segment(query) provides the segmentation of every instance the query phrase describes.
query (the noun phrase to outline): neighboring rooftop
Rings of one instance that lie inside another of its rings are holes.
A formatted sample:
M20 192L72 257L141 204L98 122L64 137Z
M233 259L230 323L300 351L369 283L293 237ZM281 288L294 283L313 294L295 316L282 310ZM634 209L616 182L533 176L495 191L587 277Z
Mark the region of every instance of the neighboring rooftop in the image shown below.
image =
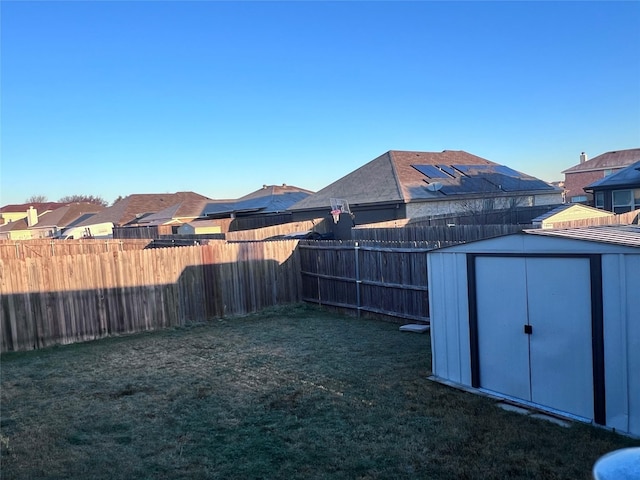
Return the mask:
M34 203L11 204L0 207L0 213L25 213L31 206L35 209L40 213L53 210L68 205L67 203L53 202L39 202Z
M370 204L396 202L408 203L414 201L445 199L449 196L487 194L497 195L515 192L541 192L558 193L559 189L539 179L469 153L462 151L445 150L437 152L389 151L350 173L311 196L294 205L290 210L303 210L329 206L331 197L346 199L352 204Z
M261 213L261 214L285 212L289 207L313 194L313 192L297 187L284 184L282 185L265 185L260 189L255 191L236 200L217 201L208 203L205 209L205 214L212 217L217 216L227 216L231 214L254 213Z
M187 211L191 211L196 205L200 205L203 201L212 201L207 197L203 196L193 192L176 192L178 193L155 194L132 194L117 202L113 206L109 207L98 213L91 218L80 223L78 226L87 226L100 223L112 223L116 226L122 226L144 218L152 214L177 206L175 213L180 215L180 210Z
M598 190L609 189L617 187L623 188L626 187L633 187L638 188L640 185L640 160L610 175L588 185L585 189L592 190Z
M68 226L79 219L87 216L87 214L94 214L105 209L105 207L91 203L85 202L78 202L69 204L43 214L38 219L38 223L34 226L37 228L54 227L63 228Z
M570 168L563 171L562 173L575 173L620 168L625 167L638 161L640 161L640 148L634 148L636 149L631 149L607 152L593 158L580 163Z

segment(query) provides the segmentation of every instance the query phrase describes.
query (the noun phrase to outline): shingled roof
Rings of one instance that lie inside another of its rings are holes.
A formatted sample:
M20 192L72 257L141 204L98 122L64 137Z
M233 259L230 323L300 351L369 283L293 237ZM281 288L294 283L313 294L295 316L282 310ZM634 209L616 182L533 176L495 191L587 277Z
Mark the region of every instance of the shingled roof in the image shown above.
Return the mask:
M618 187L622 188L626 187L633 188L638 188L640 185L640 161L637 162L626 167L610 175L590 184L590 185L584 188L586 190L592 191L613 189Z
M31 206L35 209L40 213L51 211L64 206L68 203L52 202L37 202L35 203L11 204L4 206L0 208L0 213L25 213Z
M80 223L78 226L87 226L100 223L112 223L116 226L120 226L131 223L137 219L148 216L174 206L180 206L174 211L178 216L183 212L189 212L201 205L203 201L212 201L207 197L203 196L193 192L176 192L178 193L154 194L133 194L128 196L90 218Z
M563 174L570 173L576 173L626 167L640 160L640 148L631 149L607 152L581 163L580 163L562 172Z
M206 207L205 214L209 216L226 216L232 213L245 213L258 212L262 214L283 212L293 205L312 194L314 192L297 187L284 184L282 185L264 185L261 189L257 190L234 201L219 201L209 203Z
M555 192L559 190L543 181L475 155L462 151L446 150L439 152L389 151L291 207L292 211L307 210L330 206L330 198L346 199L351 205L372 205L386 203L405 203L443 199L452 195L504 194L508 192L541 191Z
M55 209L42 215L38 219L38 223L34 226L37 228L56 227L61 228L67 227L78 219L88 214L94 214L105 209L103 206L86 202L76 202Z

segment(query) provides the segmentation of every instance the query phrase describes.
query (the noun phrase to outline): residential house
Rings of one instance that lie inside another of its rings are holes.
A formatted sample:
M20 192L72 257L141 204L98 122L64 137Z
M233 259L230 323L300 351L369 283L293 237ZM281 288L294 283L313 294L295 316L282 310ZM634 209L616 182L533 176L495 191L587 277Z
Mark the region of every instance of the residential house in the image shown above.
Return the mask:
M12 222L22 219L26 219L29 208L32 207L41 215L66 205L65 203L55 202L35 202L37 203L13 204L6 205L0 208L0 225L6 224Z
M24 218L22 218L14 221L10 221L6 224L0 225L0 240L27 240L32 238L31 235L32 233L29 229L28 221Z
M102 211L105 207L97 204L86 202L76 202L63 206L39 216L37 223L28 228L32 231L32 238L57 238L62 236L64 231L74 227L77 224L90 218L98 212Z
M581 220L586 220L604 217L614 217L615 215L610 212L606 212L602 210L577 203L571 204L567 203L559 206L553 209L548 212L533 219L532 222L534 228L554 228L555 225L560 223Z
M593 195L596 208L607 210L618 214L640 209L640 160L609 176L594 182L584 188L586 191Z
M562 172L565 176L565 194L567 202L572 203L586 203L590 205L594 205L594 200L591 192L587 192L585 188L593 183L606 177L636 162L640 161L640 148L631 149L607 152L591 159L590 160L584 152L580 155L580 163Z
M291 222L291 213L287 211L291 206L313 194L311 191L289 185L283 184L281 185L265 185L260 189L235 200L226 200L211 202L206 207L204 215L211 219L226 219L230 221L222 232L253 229Z
M444 152L389 151L310 196L290 207L294 221L325 217L337 207L345 214L347 204L356 225L402 219L431 218L466 215L476 217L487 212L504 211L526 207L549 207L562 203L562 193L560 189L531 176L463 151L444 150Z
M592 422L634 435L640 435L640 306L637 298L640 281L640 226L601 226L561 230L533 229L522 233L462 244L432 251L427 255L433 379L469 391L487 393L514 403L588 422Z
M58 236L63 228L78 220L83 219L104 208L98 205L87 203L64 204L64 203L49 202L31 205L22 212L12 210L17 210L16 206L9 206L5 211L7 223L0 225L0 239L19 240L27 240L35 238L45 238ZM25 207L24 204L17 207ZM39 211L38 207L44 209Z
M188 220L194 218L194 210L213 200L193 192L176 192L178 193L154 194L132 194L120 200L110 207L106 208L89 219L79 223L76 227L77 230L84 229L92 236L96 236L96 232L99 232L99 236L113 236L113 227L142 227L146 228L152 225L151 217L159 212L169 212L177 219L184 219ZM160 223L171 221L174 217L166 218L162 221L156 217L155 227Z

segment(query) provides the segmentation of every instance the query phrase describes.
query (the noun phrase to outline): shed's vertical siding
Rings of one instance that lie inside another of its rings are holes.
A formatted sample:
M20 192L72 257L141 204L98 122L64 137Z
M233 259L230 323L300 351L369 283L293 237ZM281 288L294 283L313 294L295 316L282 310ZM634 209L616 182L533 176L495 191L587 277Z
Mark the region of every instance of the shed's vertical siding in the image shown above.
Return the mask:
M603 317L604 329L606 408L607 425L617 429L627 430L629 421L629 386L627 381L628 373L628 347L627 343L628 334L626 314L627 308L624 299L626 294L624 273L627 255L602 255L603 295Z
M640 373L639 369L640 365L640 300L637 298L640 293L640 255L627 255L627 261L625 262L626 300L627 338L627 350L628 354L627 371L627 377L629 380L629 427L627 431L633 432L637 435L640 435Z
M429 292L432 350L432 371L435 376L466 385L471 385L469 326L466 266L466 254L433 253L428 256L428 263L429 285L438 284L438 288L430 288Z
M640 365L640 303L637 298L640 291L640 255L603 255L603 291L605 367L607 426L624 431L640 432L640 375L637 370Z

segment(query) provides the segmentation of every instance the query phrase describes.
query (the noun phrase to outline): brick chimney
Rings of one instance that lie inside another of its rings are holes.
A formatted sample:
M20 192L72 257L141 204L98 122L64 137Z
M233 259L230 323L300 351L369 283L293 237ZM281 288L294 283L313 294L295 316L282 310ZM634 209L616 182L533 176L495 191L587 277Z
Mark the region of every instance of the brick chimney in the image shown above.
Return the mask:
M38 222L38 217L37 210L32 206L31 205L27 211L27 221L28 227L32 227L36 225Z

